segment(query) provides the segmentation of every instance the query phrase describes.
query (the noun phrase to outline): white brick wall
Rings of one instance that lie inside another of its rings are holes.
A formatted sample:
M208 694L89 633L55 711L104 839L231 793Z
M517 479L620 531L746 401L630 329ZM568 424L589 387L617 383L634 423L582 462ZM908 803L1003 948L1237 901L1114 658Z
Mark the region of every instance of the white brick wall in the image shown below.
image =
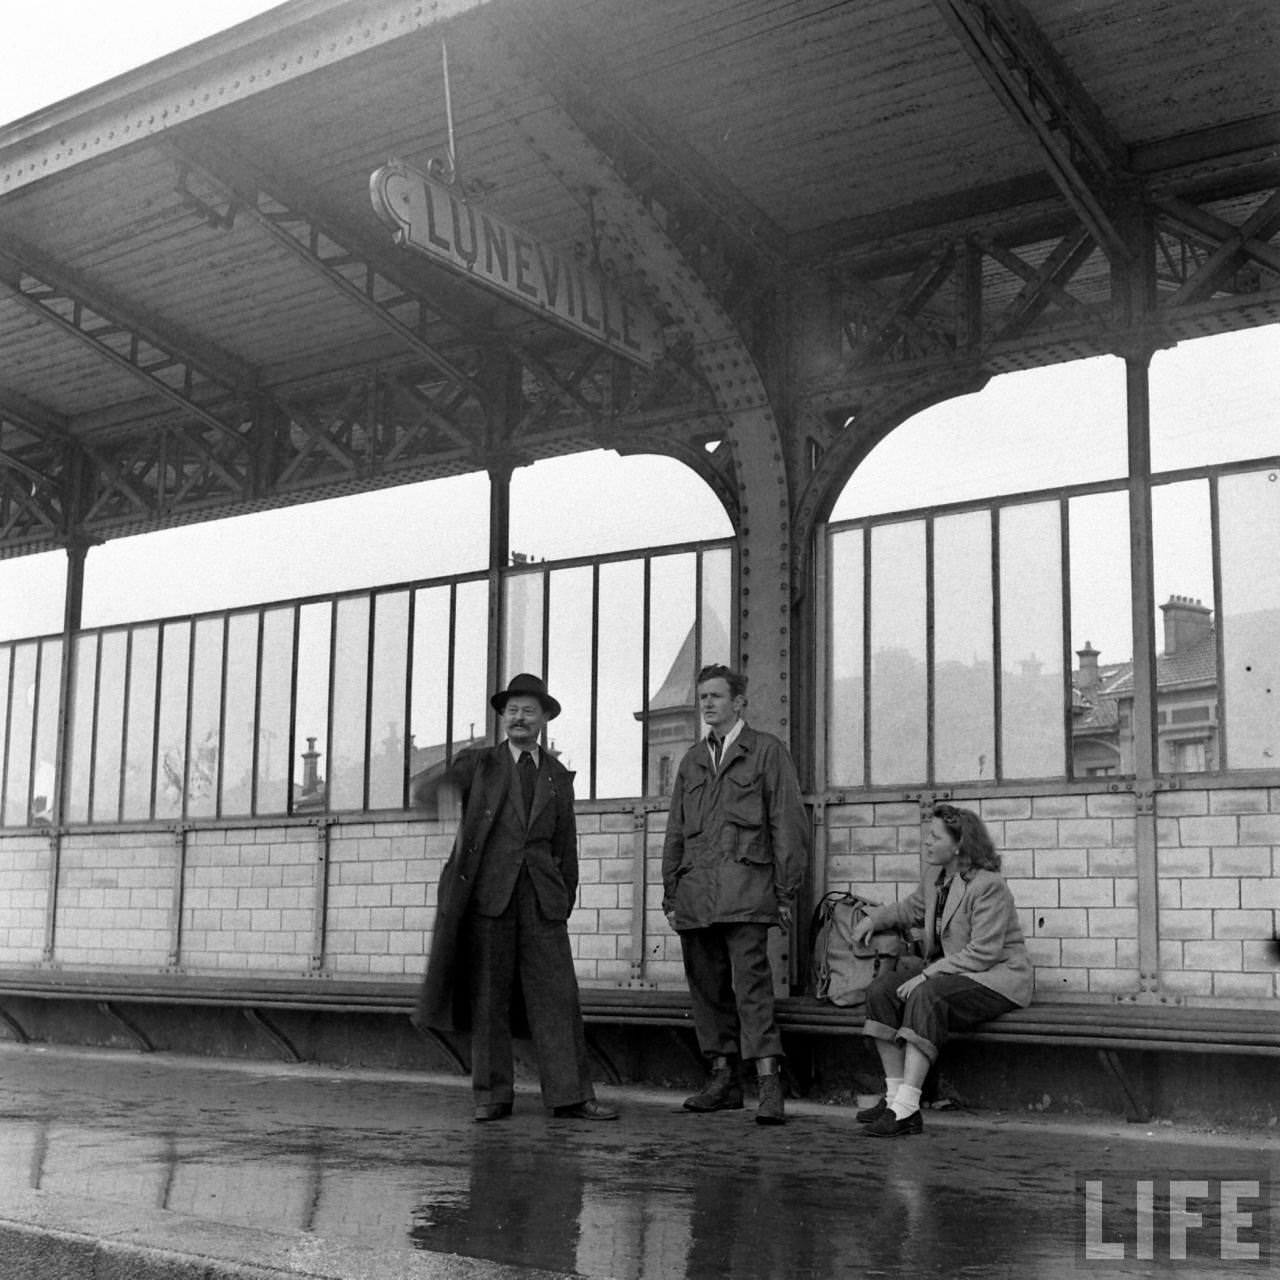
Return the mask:
M36 963L42 958L46 923L51 853L48 841L39 837L17 836L0 841L0 962L11 964Z
M163 832L69 835L62 844L54 955L62 964L161 967L167 962L171 941L171 909L175 883L177 851L172 837Z
M1274 999L1279 993L1271 941L1280 911L1280 787L1161 791L1156 798L1159 962L1162 992L1206 1001ZM1103 996L1137 991L1138 877L1133 794L1109 793L995 797L974 801L990 829L1022 919L1042 996L1057 992ZM302 824L190 830L187 835L179 963L194 972L307 973L312 960L321 864L320 827ZM431 936L437 880L453 844L453 824L409 819L335 823L330 827L324 965L334 975L413 978L421 973ZM158 968L169 962L178 850L171 831L79 832L62 838L54 960L65 965ZM640 960L643 980L681 989L684 983L679 944L661 912L661 857L666 814L657 810L639 830L631 807L579 815L580 889L569 929L578 977L585 985L624 985ZM826 884L883 901L901 898L918 884L922 827L917 803L871 800L829 806L825 812ZM0 966L39 963L48 922L50 843L44 836L0 834ZM643 957L631 956L635 893L643 892ZM645 842L644 884L634 885L636 840Z

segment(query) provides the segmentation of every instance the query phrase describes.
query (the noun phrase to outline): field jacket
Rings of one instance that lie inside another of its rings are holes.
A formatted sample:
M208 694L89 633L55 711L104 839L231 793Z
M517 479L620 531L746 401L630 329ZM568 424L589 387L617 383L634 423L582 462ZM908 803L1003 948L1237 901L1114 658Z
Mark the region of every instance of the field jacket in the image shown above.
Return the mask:
M694 745L682 759L674 782L663 854L664 911L673 917L676 930L690 930L723 923L779 923L778 907L791 905L799 889L808 855L809 831L794 767L783 742L769 734L755 731L744 724L736 740L727 748L719 771L713 771L705 741Z

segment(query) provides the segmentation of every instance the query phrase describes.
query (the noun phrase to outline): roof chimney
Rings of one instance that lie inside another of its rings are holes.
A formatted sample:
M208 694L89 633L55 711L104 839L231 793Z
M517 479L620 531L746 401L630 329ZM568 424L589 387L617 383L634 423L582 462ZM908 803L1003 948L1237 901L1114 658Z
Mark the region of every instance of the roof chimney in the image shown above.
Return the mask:
M1090 693L1097 687L1099 680L1099 673L1098 662L1100 651L1094 649L1090 641L1086 640L1085 646L1081 649L1076 651L1079 661L1079 670L1077 686L1082 693Z
M1164 615L1164 654L1169 655L1184 652L1208 638L1212 628L1212 611L1199 600L1184 596L1171 595L1168 601L1160 607Z
M301 755L304 765L302 792L303 796L309 796L319 791L318 762L320 753L316 749L316 737L307 737L308 750Z

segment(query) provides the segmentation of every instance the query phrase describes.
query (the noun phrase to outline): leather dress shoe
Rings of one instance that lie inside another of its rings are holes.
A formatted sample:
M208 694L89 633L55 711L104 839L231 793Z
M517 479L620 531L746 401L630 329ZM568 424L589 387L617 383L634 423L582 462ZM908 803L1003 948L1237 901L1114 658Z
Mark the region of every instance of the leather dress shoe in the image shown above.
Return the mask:
M494 1104L480 1104L475 1107L474 1118L476 1123L490 1122L509 1118L512 1113L512 1103L496 1103Z
M609 1121L618 1119L619 1112L594 1100L587 1100L576 1104L553 1107L553 1117L560 1119L580 1119L600 1121Z
M859 1123L868 1124L878 1119L890 1109L886 1099L882 1098L870 1107L861 1109L856 1112L855 1118Z
M864 1136L890 1138L921 1134L923 1130L922 1113L918 1110L901 1119L897 1118L891 1109L886 1109L885 1113L865 1127L863 1131Z

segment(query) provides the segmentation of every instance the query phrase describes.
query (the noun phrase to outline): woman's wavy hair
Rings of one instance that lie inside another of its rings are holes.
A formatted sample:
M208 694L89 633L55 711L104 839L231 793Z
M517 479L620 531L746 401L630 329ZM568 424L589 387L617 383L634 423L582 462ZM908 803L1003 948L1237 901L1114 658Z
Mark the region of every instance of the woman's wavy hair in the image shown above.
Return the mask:
M940 821L957 842L959 859L962 870L975 869L1000 870L1001 859L981 818L971 810L948 804L934 805L932 816Z

